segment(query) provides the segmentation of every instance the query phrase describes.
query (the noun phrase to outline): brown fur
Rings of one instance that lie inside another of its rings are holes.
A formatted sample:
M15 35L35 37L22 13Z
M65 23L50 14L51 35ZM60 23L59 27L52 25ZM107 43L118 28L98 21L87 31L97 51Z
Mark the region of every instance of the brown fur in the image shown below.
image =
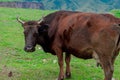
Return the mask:
M55 55L57 55L58 59L58 63L60 68L59 77L58 75L58 80L62 80L64 79L63 58L63 52L67 52L65 53L66 55L65 59L66 63L66 77L70 77L71 76L70 65L70 61L71 57L70 56L71 54L79 58L88 59L95 58L99 64L100 64L104 71L105 77L105 79L103 80L112 80L113 68L114 61L117 55L120 48L119 38L120 36L120 26L118 25L120 21L120 19L116 18L113 16L109 14L104 14L88 13L78 12L62 11L58 11L54 13L52 13L50 14L45 17L43 22L40 25L36 24L38 22L29 23L22 24L25 29L25 35L26 35L27 32L29 34L26 36L25 37L26 43L26 47L28 46L32 46L33 49L37 43L38 44L41 45L45 52L49 52ZM26 28L31 31L26 32ZM33 50L27 50L30 51L35 51ZM35 30L37 29L38 31ZM38 34L39 32L39 36ZM30 37L31 35L31 39Z

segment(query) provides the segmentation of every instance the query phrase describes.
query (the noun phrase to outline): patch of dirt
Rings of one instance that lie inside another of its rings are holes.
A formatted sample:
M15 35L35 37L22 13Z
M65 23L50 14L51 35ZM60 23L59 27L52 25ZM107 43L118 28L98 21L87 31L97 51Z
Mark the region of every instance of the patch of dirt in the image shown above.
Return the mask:
M1 76L4 77L9 77L7 78L13 77L20 76L20 73L17 72L15 68L10 68L5 65L4 65L0 71L0 78Z

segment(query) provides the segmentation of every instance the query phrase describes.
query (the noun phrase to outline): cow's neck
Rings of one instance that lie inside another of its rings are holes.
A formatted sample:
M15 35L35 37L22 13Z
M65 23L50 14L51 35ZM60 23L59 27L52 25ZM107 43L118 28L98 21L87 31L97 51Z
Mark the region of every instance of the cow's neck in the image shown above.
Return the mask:
M50 52L51 54L51 47L52 39L49 38L47 34L43 36L42 39L43 39L42 42L39 42L39 37L38 40L38 44L41 45L41 46L45 52Z
M59 20L55 20L58 19L55 17L59 17L55 15L59 13L56 12L54 13L52 13L44 17L44 24L48 25L49 26L48 33L47 34L43 36L43 42L39 42L39 43L42 47L45 52L49 52L55 55L54 52L53 50L52 52L51 46L54 39L55 34L57 29L56 25L58 21ZM53 26L53 24L54 24L54 25Z

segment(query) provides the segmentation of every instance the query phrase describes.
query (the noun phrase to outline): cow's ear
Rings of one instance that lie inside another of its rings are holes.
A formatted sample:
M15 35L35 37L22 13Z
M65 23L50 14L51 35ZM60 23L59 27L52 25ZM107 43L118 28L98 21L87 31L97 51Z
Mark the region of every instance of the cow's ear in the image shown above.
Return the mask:
M45 24L43 25L41 25L38 30L39 33L47 32L49 27L49 25Z

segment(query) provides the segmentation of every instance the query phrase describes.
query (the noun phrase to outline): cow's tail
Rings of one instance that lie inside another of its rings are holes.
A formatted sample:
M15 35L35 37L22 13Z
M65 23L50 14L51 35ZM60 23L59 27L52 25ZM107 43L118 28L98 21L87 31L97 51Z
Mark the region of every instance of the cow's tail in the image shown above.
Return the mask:
M116 44L116 48L120 48L120 24L118 24L116 28L116 30L118 34L118 36Z
M120 42L120 33L117 40L116 46L118 49Z

